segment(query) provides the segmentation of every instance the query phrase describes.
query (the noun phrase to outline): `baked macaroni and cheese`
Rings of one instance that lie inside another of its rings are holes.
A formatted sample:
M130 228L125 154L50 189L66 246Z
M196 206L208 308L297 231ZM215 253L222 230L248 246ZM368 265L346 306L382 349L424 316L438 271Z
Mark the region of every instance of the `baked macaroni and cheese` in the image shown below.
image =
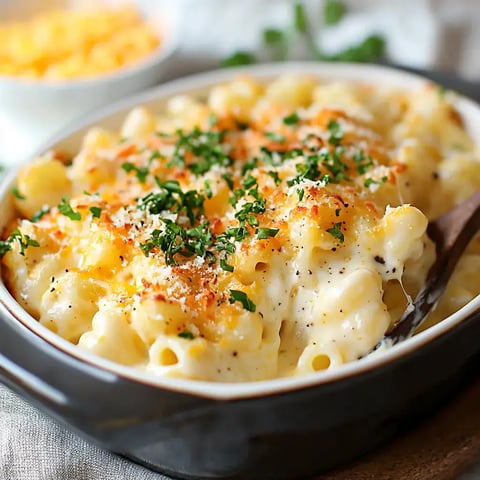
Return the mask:
M265 85L246 77L212 88L206 101L184 95L171 98L164 112L150 112L140 106L129 113L119 133L93 127L84 138L80 151L71 160L58 152L49 152L20 169L12 194L19 215L7 228L0 244L3 274L9 289L22 306L42 324L85 351L162 376L219 381L251 381L332 369L367 354L400 316L420 288L435 257L434 246L425 233L428 222L480 188L480 155L446 93L432 85L418 91L385 90L364 84L323 83L308 77L284 77ZM480 293L480 242L471 243L429 324L438 322Z

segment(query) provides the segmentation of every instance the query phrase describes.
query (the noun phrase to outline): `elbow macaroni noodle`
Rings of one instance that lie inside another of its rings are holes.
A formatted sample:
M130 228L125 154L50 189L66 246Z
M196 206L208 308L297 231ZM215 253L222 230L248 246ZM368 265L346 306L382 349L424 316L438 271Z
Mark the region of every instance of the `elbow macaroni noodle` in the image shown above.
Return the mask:
M9 288L25 309L51 330L93 354L163 376L220 381L250 381L326 370L357 359L369 352L401 314L423 283L436 252L426 233L428 220L440 215L480 187L480 156L447 95L430 86L415 93L342 83L320 83L309 77L280 77L266 86L246 77L212 89L205 103L184 95L172 98L160 116L140 106L129 113L119 133L93 128L86 134L81 149L67 166L59 152L50 152L19 170L15 200L18 215L4 234L3 274ZM438 322L479 294L480 284L480 241L471 243L436 311L430 315L429 324Z

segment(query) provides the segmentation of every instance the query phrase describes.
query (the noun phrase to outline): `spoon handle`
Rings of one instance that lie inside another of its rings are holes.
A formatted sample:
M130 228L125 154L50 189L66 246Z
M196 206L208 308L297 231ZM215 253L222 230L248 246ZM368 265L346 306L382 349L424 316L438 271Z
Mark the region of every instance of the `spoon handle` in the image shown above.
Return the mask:
M460 257L473 237L480 228L480 189L466 200L450 211L429 224L427 231L429 236L436 245L436 260L429 271L426 281L416 298L413 304L408 306L405 312L400 319L385 337L382 343L386 341L390 344L395 344L413 335L414 331L425 319L428 314L434 307L446 288L448 282Z

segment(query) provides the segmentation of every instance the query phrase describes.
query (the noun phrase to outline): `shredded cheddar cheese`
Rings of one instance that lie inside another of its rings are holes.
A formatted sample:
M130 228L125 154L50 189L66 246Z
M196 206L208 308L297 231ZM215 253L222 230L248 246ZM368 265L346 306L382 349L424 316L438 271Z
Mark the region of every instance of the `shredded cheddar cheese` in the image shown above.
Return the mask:
M90 11L80 10L59 10L49 11L26 21L10 22L0 24L0 75L49 80L62 80L98 76L135 63L152 53L160 44L159 36L131 5L119 8Z

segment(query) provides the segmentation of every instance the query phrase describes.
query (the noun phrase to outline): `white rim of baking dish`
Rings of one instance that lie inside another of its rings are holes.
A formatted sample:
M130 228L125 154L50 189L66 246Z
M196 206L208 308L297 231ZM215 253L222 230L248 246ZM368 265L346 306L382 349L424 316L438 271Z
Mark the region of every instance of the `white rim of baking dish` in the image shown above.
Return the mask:
M38 89L38 95L48 91L67 91L86 88L86 89L133 77L138 75L146 71L168 59L175 51L179 47L180 33L180 10L178 2L167 3L163 2L159 2L158 9L158 13L164 13L165 15L161 22L165 32L164 36L160 38L160 44L149 54L135 62L106 73L90 77L69 79L47 80L40 78L33 78L4 75L0 75L0 87L17 88L15 87L26 88L25 87Z
M480 295L444 320L386 351L332 369L296 377L287 377L251 382L231 383L161 377L107 360L84 351L46 328L24 310L9 292L0 280L0 308L12 315L32 332L57 348L81 360L122 377L156 387L219 400L234 400L242 398L251 398L289 392L347 379L393 362L405 356L447 333L480 310ZM83 117L72 123L56 135L37 152L41 153L54 147L63 140L92 126L98 125L115 115L124 117L128 110L140 104L167 99L173 95L191 93L197 90L206 89L244 74L263 80L272 79L282 74L307 74L326 81L338 80L372 84L387 87L398 87L412 91L435 83L420 76L384 66L309 62L291 63L270 64L207 72L172 81L128 98ZM460 95L455 95L454 104L461 114L469 131L476 126L477 131L470 131L476 142L480 144L480 106L473 101ZM5 202L18 172L15 168L0 184L0 202Z

